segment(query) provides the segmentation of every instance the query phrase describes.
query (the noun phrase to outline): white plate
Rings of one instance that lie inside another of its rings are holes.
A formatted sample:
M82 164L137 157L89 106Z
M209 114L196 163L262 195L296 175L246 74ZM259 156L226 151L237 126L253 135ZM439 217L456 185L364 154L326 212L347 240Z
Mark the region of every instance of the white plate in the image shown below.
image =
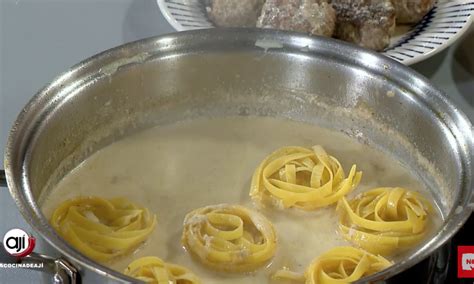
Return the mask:
M473 21L474 9L474 0L439 0L434 8L417 25L409 26L397 26L396 35L392 37L391 44L382 54L392 58L406 65L410 65L424 60L445 49L457 40L463 33L467 31ZM208 19L205 6L205 0L157 0L158 5L163 15L170 24L178 31L213 28L213 23Z

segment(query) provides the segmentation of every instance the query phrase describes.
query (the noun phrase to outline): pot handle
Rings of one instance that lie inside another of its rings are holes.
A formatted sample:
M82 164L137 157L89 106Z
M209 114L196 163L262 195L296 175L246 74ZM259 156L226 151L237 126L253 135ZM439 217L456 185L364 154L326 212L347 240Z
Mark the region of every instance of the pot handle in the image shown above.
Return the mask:
M2 168L0 171L0 187L7 187L7 184L5 172Z
M49 256L44 255L40 254L34 252L27 256L22 258L17 258L9 255L3 248L3 243L0 243L1 248L0 257L1 263L4 265L16 265L20 268L24 268L38 271L47 273L52 275L53 279L52 283L59 284L75 284L80 283L79 279L79 275L76 269L67 261L61 258L56 259Z

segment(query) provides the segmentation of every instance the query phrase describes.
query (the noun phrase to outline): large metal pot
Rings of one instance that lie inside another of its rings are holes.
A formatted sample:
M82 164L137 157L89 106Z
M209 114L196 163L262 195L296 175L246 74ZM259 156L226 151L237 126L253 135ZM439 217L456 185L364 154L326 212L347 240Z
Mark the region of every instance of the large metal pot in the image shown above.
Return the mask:
M154 125L203 116L252 115L284 117L317 124L343 132L395 156L414 172L432 191L445 216L445 222L437 233L409 257L382 272L365 279L369 281L389 278L425 259L451 238L471 214L474 200L472 179L474 150L472 126L467 118L424 78L410 69L375 53L334 40L275 31L215 29L173 34L142 40L115 48L95 56L77 65L59 77L34 96L18 117L10 133L5 158L6 177L11 194L24 218L62 259L54 266L61 271L73 273L75 268L84 282L95 281L131 281L122 275L88 259L72 248L55 233L40 209L41 200L55 183L87 157L102 147L129 134Z

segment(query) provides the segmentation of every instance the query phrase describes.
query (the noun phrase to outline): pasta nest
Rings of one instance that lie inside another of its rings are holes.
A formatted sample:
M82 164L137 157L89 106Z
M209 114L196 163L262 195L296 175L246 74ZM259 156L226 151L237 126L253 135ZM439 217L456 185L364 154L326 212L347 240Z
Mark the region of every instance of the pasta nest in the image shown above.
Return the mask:
M136 260L129 264L127 268L125 269L124 274L148 283L161 284L202 284L201 280L192 272L184 267L174 264L166 263L158 257L144 257Z
M350 192L359 184L362 174L361 172L356 172L356 165L353 165L347 178L340 163L336 158L329 155L326 152L321 146L317 145L311 149L300 147L285 147L279 149L264 159L255 172L252 179L250 194L253 200L263 204L269 202L281 208L287 208L294 207L306 210L311 210L333 204Z
M338 209L340 213L340 230L344 238L354 243L360 247L370 252L384 255L388 255L401 248L406 248L420 241L426 232L428 216L432 209L431 204L419 193L401 188L398 187L394 188L378 188L362 193L349 202L344 197L338 205Z
M268 219L261 214L239 205L234 205L222 204L204 207L193 211L185 216L182 241L186 248L202 262L208 266L219 271L234 272L245 272L252 271L263 265L273 257L275 253L277 240L276 234L273 226Z
M156 224L156 216L152 214L145 208L140 207L123 198L117 198L108 200L97 197L80 197L63 202L53 213L50 222L57 233L75 248L87 256L97 261L106 262L118 256L124 255L131 252L147 239L153 230Z
M305 272L306 284L345 283L351 283L364 277L378 272L392 265L392 263L383 257L375 255L353 247L337 247L328 251L321 255L313 261Z

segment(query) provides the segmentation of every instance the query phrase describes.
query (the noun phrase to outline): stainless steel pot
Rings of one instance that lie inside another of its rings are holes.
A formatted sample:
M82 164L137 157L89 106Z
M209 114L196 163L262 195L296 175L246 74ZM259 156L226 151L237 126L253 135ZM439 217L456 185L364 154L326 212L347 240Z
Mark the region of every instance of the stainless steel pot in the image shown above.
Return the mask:
M472 179L474 150L472 126L467 118L424 78L410 69L375 53L333 40L275 31L216 29L180 33L151 38L124 45L99 54L79 64L60 76L33 97L18 117L10 133L5 158L6 177L11 194L24 218L61 257L63 262L71 264L84 281L119 282L132 280L84 257L60 238L50 226L40 209L41 201L57 181L86 158L102 147L129 134L151 126L202 116L215 117L233 115L275 116L313 123L341 131L397 157L419 177L433 193L446 219L441 229L409 257L386 270L364 280L370 281L387 279L423 260L453 236L471 214L474 200Z

